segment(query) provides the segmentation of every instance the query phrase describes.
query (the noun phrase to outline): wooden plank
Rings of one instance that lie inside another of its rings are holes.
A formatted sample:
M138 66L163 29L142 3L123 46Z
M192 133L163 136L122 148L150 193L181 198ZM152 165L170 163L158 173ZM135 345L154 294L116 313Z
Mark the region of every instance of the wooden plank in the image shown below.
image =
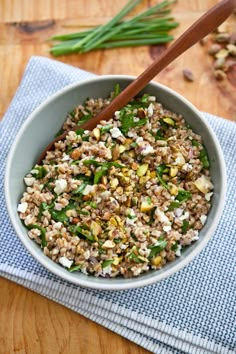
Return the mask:
M58 354L56 353L65 354L123 354L127 353L138 354L148 354L149 352L118 335L62 306L24 288L1 278L0 307L0 354L11 354L15 353L20 354Z

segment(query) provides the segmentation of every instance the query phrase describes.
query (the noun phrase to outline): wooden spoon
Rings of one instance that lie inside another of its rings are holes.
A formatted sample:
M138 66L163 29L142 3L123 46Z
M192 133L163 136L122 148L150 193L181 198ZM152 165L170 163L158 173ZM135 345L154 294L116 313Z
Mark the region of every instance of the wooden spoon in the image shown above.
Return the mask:
M102 120L108 120L113 116L114 112L120 109L124 106L134 97L160 72L170 63L198 41L217 28L220 24L226 20L236 7L236 0L222 0L210 9L195 22L170 46L140 75L119 94L104 110L95 117L80 125L79 127L85 129L90 130L97 126L98 123ZM51 142L42 153L36 163L40 164L47 151L51 150L55 142L64 139L68 132L64 132L64 133ZM78 129L78 125L75 129Z

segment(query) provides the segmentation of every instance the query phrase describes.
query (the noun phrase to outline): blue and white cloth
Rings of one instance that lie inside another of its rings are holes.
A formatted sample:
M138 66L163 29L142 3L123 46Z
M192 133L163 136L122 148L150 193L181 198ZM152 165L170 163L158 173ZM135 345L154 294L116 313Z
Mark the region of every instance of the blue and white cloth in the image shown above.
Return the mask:
M180 353L203 354L217 353L222 354L231 354L236 353L236 276L235 272L236 266L235 258L236 250L236 173L236 124L205 113L205 117L212 127L219 139L226 160L228 177L228 194L224 212L215 234L204 250L191 263L178 273L155 285L132 290L116 292L99 291L82 288L67 282L50 273L37 262L26 250L16 235L11 224L6 210L3 187L5 163L7 155L16 134L23 122L35 108L49 96L72 82L83 80L93 76L92 74L47 58L33 57L28 64L19 88L0 126L0 204L1 212L0 235L0 275L64 305L155 353L162 354Z

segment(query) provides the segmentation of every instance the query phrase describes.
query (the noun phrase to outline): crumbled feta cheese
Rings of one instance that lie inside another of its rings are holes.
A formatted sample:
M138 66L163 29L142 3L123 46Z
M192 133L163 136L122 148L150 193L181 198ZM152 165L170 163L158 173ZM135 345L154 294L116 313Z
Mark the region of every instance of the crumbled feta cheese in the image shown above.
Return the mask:
M146 156L149 154L154 153L154 151L155 151L151 145L147 145L147 147L146 145L142 151L141 150L141 155Z
M167 225L163 227L163 231L167 232L171 231L172 227L169 225Z
M111 248L114 248L115 247L115 243L111 240L107 240L107 242L106 240L102 246L102 248L106 248L104 249L109 248L107 249Z
M185 212L184 213L184 214L179 217L179 220L183 221L184 220L189 219L189 212L187 211Z
M80 269L83 274L88 275L88 273L86 269L86 267L84 267Z
M102 271L101 275L105 276L106 274L111 275L112 270L111 265L109 265L105 267L102 269Z
M179 257L181 256L181 252L182 246L179 244L177 247L177 249L175 253L176 256Z
M126 249L128 246L129 245L121 244L120 247L122 250Z
M149 96L148 99L149 102L155 102L156 101L156 97L154 96Z
M117 138L123 136L123 135L119 128L115 127L111 129L110 132L113 138Z
M28 203L26 202L25 202L18 204L18 206L17 211L23 213L25 213L27 209L28 205Z
M151 233L152 236L159 238L161 235L161 231L156 230L152 230Z
M143 137L138 137L136 140L137 145L138 144L142 142L143 142Z
M120 111L116 111L114 114L115 117L118 118L120 117Z
M55 203L54 208L54 209L58 211L62 210L63 206L61 203Z
M135 136L135 133L131 131L130 130L127 134L129 138L130 137L131 138Z
M174 211L174 214L177 216L175 217L180 217L183 213L184 210L180 208L176 208Z
M26 177L25 176L24 181L27 186L32 186L34 184L35 180L35 178L33 177Z
M210 193L205 194L205 199L208 201L210 201L211 197L213 194L213 192L208 192Z
M70 156L64 153L63 154L62 161L69 161L71 159Z
M177 153L176 156L176 158L173 164L174 165L181 166L185 164L185 160L182 154L181 153Z
M62 225L63 225L62 222L57 222L54 224L54 228L58 230L61 229Z
M138 122L140 119L138 117L134 117L133 120L134 122Z
M131 219L127 217L126 220L126 224L129 225L135 225L135 224L137 220L137 218Z
M64 192L67 187L67 181L64 179L58 179L57 181L56 179L55 185L54 192L58 195Z
M193 166L191 164L187 163L186 163L182 166L182 170L186 172L188 172L192 170L193 168Z
M39 173L40 172L36 169L32 169L30 172L31 174L35 174L34 175Z
M203 225L204 225L207 219L207 216L205 215L201 215L200 220L202 224Z
M91 193L95 192L96 186L97 185L87 185L83 191L82 195L83 193L83 195L87 195Z
M83 255L84 255L84 257L87 261L89 259L90 255L90 251L88 250L86 250Z
M148 117L152 117L154 112L153 107L154 109L154 105L151 103L148 107L147 109Z
M70 268L73 263L73 261L68 259L65 257L60 257L59 259L59 263L63 266L67 268Z
M100 194L101 198L105 200L109 198L111 194L111 192L109 191L105 191Z
M155 214L157 217L158 221L160 221L162 223L169 225L171 224L169 219L168 218L160 209L156 208L155 213Z
M198 231L194 231L194 238L193 236L192 241L195 241L199 239L199 235L198 237L199 233Z

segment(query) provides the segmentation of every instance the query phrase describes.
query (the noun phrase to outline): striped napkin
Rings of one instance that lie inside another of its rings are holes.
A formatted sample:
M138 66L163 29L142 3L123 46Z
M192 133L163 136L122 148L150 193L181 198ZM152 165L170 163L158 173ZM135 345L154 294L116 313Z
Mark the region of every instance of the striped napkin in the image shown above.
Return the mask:
M235 331L236 315L236 276L235 272L236 218L236 167L236 127L234 123L205 114L206 119L212 127L218 137L226 159L228 178L228 194L224 212L214 236L200 255L181 271L167 279L157 284L142 288L116 292L101 291L86 289L67 282L50 273L44 268L28 253L19 240L12 227L6 210L3 187L4 173L6 157L17 132L24 121L33 110L49 96L72 82L83 80L93 76L92 74L47 58L37 57L32 57L27 67L20 85L12 102L0 126L0 205L1 209L0 238L0 276L7 278L57 302L83 315L155 353L162 354L178 353L207 354L215 353L224 354L231 354L236 353L236 335Z

